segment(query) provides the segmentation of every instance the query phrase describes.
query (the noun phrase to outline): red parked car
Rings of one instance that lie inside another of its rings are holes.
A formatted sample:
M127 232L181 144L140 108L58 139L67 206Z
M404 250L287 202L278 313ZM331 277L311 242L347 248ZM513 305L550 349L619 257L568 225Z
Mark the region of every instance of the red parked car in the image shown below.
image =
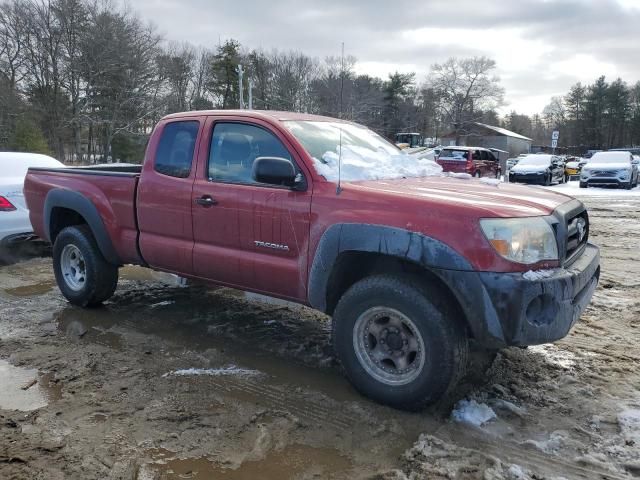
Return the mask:
M444 172L467 173L477 178L484 177L499 178L502 173L499 160L491 150L482 147L450 146L442 149L436 162L442 166Z
M232 111L201 111L169 115L159 122L151 136L142 166L78 168L31 168L26 176L25 195L35 233L53 243L53 267L60 292L73 304L89 307L108 300L117 288L119 266L136 264L208 282L261 293L307 305L333 316L333 344L345 371L356 388L377 401L412 410L436 401L461 377L468 363L469 341L489 349L551 342L566 336L591 299L599 278L599 249L588 242L589 220L583 203L563 194L507 184L493 185L471 179L442 177L398 178L393 161L409 169L415 162L367 128L332 118L284 112ZM345 157L355 159L342 173L352 177L338 188L328 172L338 144ZM367 161L380 161L393 179L359 180L354 172L370 173Z

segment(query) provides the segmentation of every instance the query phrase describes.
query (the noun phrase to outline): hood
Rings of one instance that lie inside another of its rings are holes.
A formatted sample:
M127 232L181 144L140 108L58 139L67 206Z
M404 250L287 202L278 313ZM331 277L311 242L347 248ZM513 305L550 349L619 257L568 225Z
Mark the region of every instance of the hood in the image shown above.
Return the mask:
M629 162L606 162L604 163L590 162L583 167L584 170L618 170L631 169L631 166Z
M570 161L565 164L566 167L569 168L575 169L579 168L579 163L581 162L574 161Z
M549 168L549 165L522 165L521 163L517 163L510 171L518 173L535 172L543 172Z
M454 205L475 210L478 216L497 217L521 217L547 215L563 203L573 199L569 196L538 187L532 187L502 183L493 184L483 179L463 179L444 177L424 177L406 179L353 182L348 184L349 187L360 191L401 197L405 200L411 198L421 201L450 206Z

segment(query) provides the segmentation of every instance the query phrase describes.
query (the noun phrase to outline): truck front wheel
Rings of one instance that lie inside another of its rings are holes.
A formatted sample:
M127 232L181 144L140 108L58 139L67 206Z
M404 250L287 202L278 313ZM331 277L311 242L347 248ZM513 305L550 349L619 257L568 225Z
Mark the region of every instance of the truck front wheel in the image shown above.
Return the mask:
M468 354L468 339L464 326L460 324L452 309L440 299L439 294L411 277L380 275L366 278L353 285L341 298L334 313L333 324L333 341L335 350L349 379L361 393L379 402L399 408L417 410L440 399L464 375Z
M105 260L88 226L84 225L78 225L65 228L56 237L53 248L53 260L54 272L57 283L63 295L70 303L84 307L96 306L111 297L116 288L118 279L118 268Z

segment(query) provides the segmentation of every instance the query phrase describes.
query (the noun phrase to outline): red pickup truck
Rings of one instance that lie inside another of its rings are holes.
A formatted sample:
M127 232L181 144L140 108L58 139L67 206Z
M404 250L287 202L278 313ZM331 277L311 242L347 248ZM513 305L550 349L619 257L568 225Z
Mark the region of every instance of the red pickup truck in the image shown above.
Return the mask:
M169 115L161 120L152 133L142 166L105 166L81 168L31 168L26 178L25 195L35 233L53 243L53 265L59 289L71 303L89 307L110 299L116 288L120 265L136 264L194 279L260 293L305 304L333 316L333 345L348 377L360 391L378 401L398 407L415 409L438 400L460 377L466 368L470 341L487 349L551 342L566 336L589 302L599 280L599 248L589 243L589 217L580 201L542 189L446 176L375 178L365 162L375 159L382 166L387 158L410 163L397 148L364 127L330 118L283 112L233 111L201 111ZM342 182L339 189L329 167L339 144L352 163L342 165Z

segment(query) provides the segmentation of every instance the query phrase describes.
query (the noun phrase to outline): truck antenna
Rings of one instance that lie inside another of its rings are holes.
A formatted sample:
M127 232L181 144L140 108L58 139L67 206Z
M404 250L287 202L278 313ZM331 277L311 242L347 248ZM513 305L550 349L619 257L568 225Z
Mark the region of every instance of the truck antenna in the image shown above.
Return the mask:
M344 78L344 42L342 42L341 47L341 55L340 86L340 98L339 115L339 119L342 120L343 112L343 100ZM339 131L339 142L338 175L338 179L336 191L336 195L338 195L342 192L341 185L341 174L342 152L342 126L340 122Z

